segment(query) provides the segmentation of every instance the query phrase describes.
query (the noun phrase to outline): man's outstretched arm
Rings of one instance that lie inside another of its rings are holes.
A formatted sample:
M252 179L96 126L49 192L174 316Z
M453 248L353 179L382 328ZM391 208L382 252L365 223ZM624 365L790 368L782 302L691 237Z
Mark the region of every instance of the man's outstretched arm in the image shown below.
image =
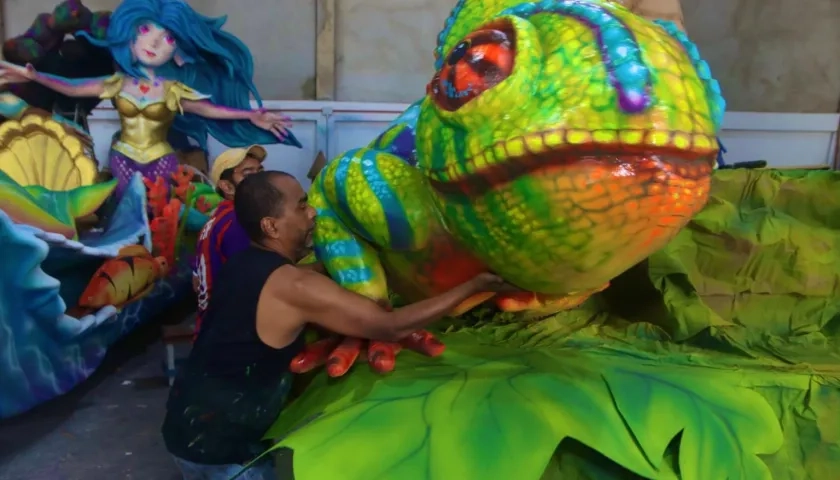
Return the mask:
M342 335L388 341L398 341L411 333L436 321L448 314L458 305L471 296L483 292L508 290L512 289L498 277L491 274L481 274L444 293L401 308L389 311L368 298L345 289L326 276L298 267L286 266L280 269L273 276L277 286L274 290L278 300L297 310L306 322Z

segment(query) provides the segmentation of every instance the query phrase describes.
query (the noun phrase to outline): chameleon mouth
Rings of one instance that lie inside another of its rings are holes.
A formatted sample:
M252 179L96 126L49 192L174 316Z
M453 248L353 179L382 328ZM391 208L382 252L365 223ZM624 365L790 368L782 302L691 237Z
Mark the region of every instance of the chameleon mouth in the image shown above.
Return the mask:
M711 174L718 151L718 144L715 137L699 134L688 134L680 132L632 130L612 131L591 131L563 129L532 134L499 142L478 155L458 164L449 164L442 168L428 170L428 176L435 188L443 193L457 193L476 195L521 176L544 168L571 167L581 162L622 163L629 167L638 162L658 162L672 174L690 180L700 179Z

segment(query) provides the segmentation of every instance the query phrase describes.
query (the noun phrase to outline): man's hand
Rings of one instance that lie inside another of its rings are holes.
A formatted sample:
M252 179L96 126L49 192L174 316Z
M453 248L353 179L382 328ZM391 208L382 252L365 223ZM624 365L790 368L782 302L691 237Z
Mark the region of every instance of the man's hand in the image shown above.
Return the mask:
M501 277L495 274L487 272L483 272L475 276L471 281L475 283L476 292L486 292L503 293L522 292L523 290L513 285L508 283Z
M430 357L440 356L444 351L446 346L427 330L417 330L398 342L369 341L353 337L331 336L307 345L304 350L291 361L290 370L294 373L305 373L325 364L329 377L338 377L344 375L359 358L365 358L362 354L366 350L367 362L373 370L379 373L388 373L394 369L396 356L404 347ZM485 272L477 275L468 281L473 292L510 293L523 291L507 282L497 275ZM388 311L392 307L383 300L379 305Z

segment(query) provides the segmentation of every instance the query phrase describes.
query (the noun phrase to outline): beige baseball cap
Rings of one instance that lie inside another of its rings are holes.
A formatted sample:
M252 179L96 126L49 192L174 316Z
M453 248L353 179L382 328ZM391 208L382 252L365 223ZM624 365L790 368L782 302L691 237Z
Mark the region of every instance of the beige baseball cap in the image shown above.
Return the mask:
M210 173L210 177L214 185L218 183L223 172L228 169L235 168L240 165L249 154L261 162L266 158L267 152L264 147L257 145L253 145L246 148L232 148L223 152L214 159Z

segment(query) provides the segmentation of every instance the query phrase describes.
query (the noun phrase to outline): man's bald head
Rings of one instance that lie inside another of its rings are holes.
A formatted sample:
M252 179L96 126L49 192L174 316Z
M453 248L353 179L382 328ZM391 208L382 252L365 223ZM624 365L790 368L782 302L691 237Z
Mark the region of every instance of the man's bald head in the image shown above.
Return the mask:
M307 203L308 197L298 181L288 173L279 171L264 171L249 175L238 185L234 201L234 206L237 219L252 241L263 244L269 241L286 245L295 250L304 249L311 244L315 212Z

